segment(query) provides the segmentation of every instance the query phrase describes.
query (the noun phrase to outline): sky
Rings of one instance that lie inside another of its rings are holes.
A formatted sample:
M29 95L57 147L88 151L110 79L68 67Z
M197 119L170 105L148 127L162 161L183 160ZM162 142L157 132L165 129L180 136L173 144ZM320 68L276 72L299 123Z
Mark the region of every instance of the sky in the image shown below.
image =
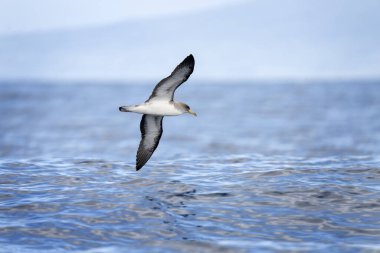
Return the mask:
M190 1L166 0L154 1L144 0L140 1L118 0L101 1L97 0L35 0L0 0L0 79L105 80L127 81L132 80L159 80L170 73L175 66L191 52L195 57L196 65L192 78L200 80L244 80L267 79L273 80L336 79L380 79L380 14L380 0L258 0L234 1L230 0Z
M53 30L54 29L65 29L108 24L125 20L132 20L158 18L173 15L178 15L189 12L199 11L205 9L236 3L243 2L240 0L193 0L189 1L179 0L141 0L137 1L131 0L37 0L33 1L27 0L0 0L0 35L14 34L27 32Z

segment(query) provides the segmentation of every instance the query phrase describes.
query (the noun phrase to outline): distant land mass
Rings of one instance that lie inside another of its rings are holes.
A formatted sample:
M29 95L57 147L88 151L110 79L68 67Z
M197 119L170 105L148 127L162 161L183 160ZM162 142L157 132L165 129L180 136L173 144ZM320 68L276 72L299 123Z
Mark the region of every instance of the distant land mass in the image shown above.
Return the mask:
M286 0L282 1L268 0L262 1L242 2L241 4L162 18L145 19L138 21L127 21L105 26L66 30L58 30L35 33L27 33L0 37L0 79L83 79L106 80L143 80L147 79L160 80L164 73L169 74L172 66L191 52L197 58L195 79L233 80L238 79L246 80L258 78L270 79L291 78L380 78L380 14L380 1L329 0Z

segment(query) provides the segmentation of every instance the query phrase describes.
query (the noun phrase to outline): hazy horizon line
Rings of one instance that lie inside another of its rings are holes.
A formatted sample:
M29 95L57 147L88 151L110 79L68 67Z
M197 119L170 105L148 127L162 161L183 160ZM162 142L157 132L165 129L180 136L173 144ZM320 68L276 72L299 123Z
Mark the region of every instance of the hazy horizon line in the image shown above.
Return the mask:
M343 77L331 78L320 77L304 78L260 78L246 79L242 78L234 79L225 79L209 78L190 80L186 81L197 85L205 83L215 85L228 85L232 83L247 84L259 84L282 83L319 83L348 82L352 83L361 82L380 82L380 76L378 77L370 77L348 78ZM0 78L0 86L12 84L49 85L125 85L155 85L161 80L145 79L90 79L67 79L37 78Z

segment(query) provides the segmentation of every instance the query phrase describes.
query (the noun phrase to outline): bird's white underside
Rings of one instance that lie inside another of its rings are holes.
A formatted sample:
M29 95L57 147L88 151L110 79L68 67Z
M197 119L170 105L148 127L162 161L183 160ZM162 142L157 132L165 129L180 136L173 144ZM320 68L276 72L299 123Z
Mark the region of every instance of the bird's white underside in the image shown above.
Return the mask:
M127 107L128 111L143 114L155 115L160 116L176 116L184 113L180 110L175 107L173 102L172 101L162 100L155 100L153 101L145 102L145 103L138 105L133 106L129 106Z

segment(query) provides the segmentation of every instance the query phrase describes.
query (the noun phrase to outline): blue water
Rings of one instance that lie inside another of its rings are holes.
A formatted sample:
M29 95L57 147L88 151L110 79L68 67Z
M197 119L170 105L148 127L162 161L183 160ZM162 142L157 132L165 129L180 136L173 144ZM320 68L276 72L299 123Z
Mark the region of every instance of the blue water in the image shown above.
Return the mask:
M199 117L185 116L164 118L164 132L159 146L152 158L140 172L134 170L135 156L140 137L139 124L141 116L118 112L118 106L145 101L154 85L141 85L68 83L56 84L19 82L1 82L0 90L0 252L290 252L380 252L380 82L350 82L268 83L226 83L222 85L190 82L178 88L176 98L189 104Z

